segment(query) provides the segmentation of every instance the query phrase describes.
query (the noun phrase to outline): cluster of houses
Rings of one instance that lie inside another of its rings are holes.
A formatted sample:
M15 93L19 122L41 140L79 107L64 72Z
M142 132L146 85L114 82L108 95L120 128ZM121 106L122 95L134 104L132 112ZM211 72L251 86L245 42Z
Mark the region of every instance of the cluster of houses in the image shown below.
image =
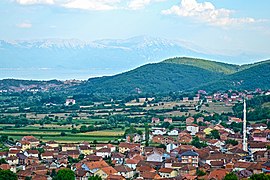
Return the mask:
M208 103L214 102L212 101L224 102L229 106L231 105L232 107L232 103L238 102L242 102L244 97L248 99L252 99L254 96L259 94L262 95L270 95L270 90L266 91L262 91L261 89L256 89L255 91L251 91L247 92L248 91L242 92L234 91L233 93L231 90L227 93L223 92L218 92L211 94L213 95L208 95L206 91L202 90L199 90L197 94L191 99L190 97L183 97L182 101L185 102L190 102L192 101L196 103L200 101L201 100L206 99L204 100Z
M83 82L84 81L78 80L73 80L57 81L35 82L37 81L18 82L21 80L6 79L8 80L2 80L7 82L1 84L0 87L0 93L17 92L21 92L25 91L34 93L37 92L44 92L48 91L53 88L61 88L64 86L72 86L77 85ZM8 81L10 81L10 85L9 83Z
M33 180L48 180L52 179L51 174L63 168L70 168L76 174L76 179L85 180L92 176L99 176L103 179L115 180L130 179L212 179L221 180L230 172L235 172L240 179L249 177L253 174L264 173L270 172L270 150L268 150L270 143L270 131L265 124L254 124L248 127L249 138L248 141L248 151L244 151L242 145L242 135L224 127L219 124L215 125L199 126L194 123L194 118L190 117L186 119L186 130L181 130L177 129L167 130L164 128L152 128L149 137L152 146L146 146L141 142L145 139L137 134L132 137L137 137L136 141L131 141L127 137L127 141L116 145L110 144L90 144L86 142L75 144L60 144L54 141L42 142L32 136L25 136L6 152L1 152L0 157L6 160L7 164L4 163L0 165L0 169L8 169L17 174L19 179L24 179L31 176ZM197 148L191 144L194 137L198 137L200 141L206 142L207 147ZM214 130L218 131L220 135L220 139L211 139L208 135ZM226 140L233 140L239 142L236 145L226 144ZM239 122L231 117L230 117L230 121ZM203 117L196 120L203 121ZM164 120L171 123L171 119ZM159 119L153 119L156 123ZM199 175L198 172L204 172Z

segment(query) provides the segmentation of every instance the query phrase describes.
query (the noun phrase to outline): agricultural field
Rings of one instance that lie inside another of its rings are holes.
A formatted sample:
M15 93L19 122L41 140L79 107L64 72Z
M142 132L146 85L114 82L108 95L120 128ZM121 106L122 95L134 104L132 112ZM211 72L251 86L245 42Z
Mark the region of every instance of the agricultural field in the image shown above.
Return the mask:
M107 142L111 140L120 139L122 138L123 134L123 132L113 131L95 131L91 133L83 133L73 134L69 132L65 132L64 136L61 135L61 132L53 131L54 132L44 130L42 131L28 131L4 130L0 132L0 135L7 135L7 136L12 138L15 140L20 140L23 136L32 135L38 138L42 141L45 141L54 140L58 142L64 143L65 142L76 142L87 141L91 142L95 140L98 141L103 142Z
M195 105L197 104L192 101L185 102L181 101L177 102L163 102L157 103L158 105L146 107L143 109L148 110L154 109L152 110L168 109L173 109L173 107L178 106L194 107L197 106Z
M270 102L269 102L262 104L262 107L265 108L270 108Z
M166 114L164 115L171 116L186 116L191 115L191 116L197 113L195 110L190 110L187 112L173 111L164 113L162 114L163 113L158 114L161 115Z
M0 131L0 135L6 135L10 138L12 138L15 140L20 140L24 136L28 135L32 135L38 138L42 141L46 141L53 140L63 143L72 142L77 142L86 141L93 142L94 140L102 142L107 142L113 140L122 138L125 131L121 129L105 130L96 131L81 133L77 133L75 134L71 132L73 127L79 130L82 125L88 125L101 124L109 121L105 119L90 119L78 120L74 119L74 124L78 124L77 126L69 124L65 125L61 125L53 123L51 124L43 124L45 125L35 124L22 127L15 127L15 124L0 124L0 127L3 129ZM65 136L60 134L64 132Z
M120 129L113 129L115 130L111 130L97 131L87 132L82 134L82 135L85 134L95 136L105 136L103 137L107 136L109 137L112 136L123 136L124 134L124 130Z
M28 135L32 135L43 141L55 140L61 143L78 142L85 141L94 142L92 141L105 142L122 139L126 129L133 125L138 130L144 131L144 122L138 123L141 119L150 122L152 117L159 116L171 117L192 116L199 112L195 111L196 102L191 101L187 102L177 101L173 102L160 102L147 107L135 106L113 109L115 108L109 108L105 106L101 107L92 107L89 109L84 109L83 112L78 110L66 110L60 113L42 113L28 112L24 113L27 119L32 119L35 124L30 123L20 126L13 124L0 124L0 135L6 135L14 140L14 141L19 140L24 136ZM203 105L200 111L204 110L208 112L215 112L219 113L226 112L232 112L232 107L225 106L225 103L215 102ZM185 129L185 122L178 121L173 123L174 127L181 129ZM20 116L22 113L3 113L2 115ZM83 131L82 128L91 127L91 130L87 129ZM7 123L10 121L6 121L3 123ZM69 117L72 119L68 121ZM181 109L183 108L185 112ZM131 119L136 117L136 119Z
M201 111L206 111L211 113L215 113L214 112L219 114L224 113L228 113L233 112L232 107L230 106L225 106L227 105L223 102L210 102L212 103L208 103L208 105L203 105L201 109Z

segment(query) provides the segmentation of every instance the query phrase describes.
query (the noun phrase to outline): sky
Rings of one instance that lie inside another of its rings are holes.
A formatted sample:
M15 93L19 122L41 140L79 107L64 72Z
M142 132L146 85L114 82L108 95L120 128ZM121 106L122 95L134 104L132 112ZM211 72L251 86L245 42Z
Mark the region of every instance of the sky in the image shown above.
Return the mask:
M270 0L264 0L257 1L253 0L147 0L0 0L0 39L6 40L60 38L62 39L71 38L90 41L101 39L123 39L141 35L186 41L200 47L217 52L221 54L232 54L240 51L244 53L262 53L270 56Z

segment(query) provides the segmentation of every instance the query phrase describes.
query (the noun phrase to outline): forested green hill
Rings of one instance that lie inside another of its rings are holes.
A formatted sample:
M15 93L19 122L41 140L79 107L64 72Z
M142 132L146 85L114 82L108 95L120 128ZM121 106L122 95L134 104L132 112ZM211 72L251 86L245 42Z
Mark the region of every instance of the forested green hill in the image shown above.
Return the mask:
M154 64L148 64L127 72L113 76L97 78L91 78L85 83L76 88L77 92L86 93L113 94L132 94L136 93L138 89L143 93L161 93L185 91L195 91L199 89L203 89L212 92L212 91L233 89L238 90L254 90L255 88L270 89L270 61L264 61L259 63L244 65L241 66L223 63L200 59L186 58L173 58Z
M63 82L57 81L32 81L10 80L4 80L0 81L0 89L14 86L19 87L17 86L32 84L53 84L62 87L58 88L60 93L75 94L97 94L102 95L117 97L121 97L140 93L144 94L149 93L190 92L194 92L201 89L211 92L221 90L253 90L257 88L266 89L270 89L270 60L252 64L241 65L235 65L201 59L185 58L174 58L168 59L159 63L147 64L130 71L119 74L118 75L95 78L91 78L86 81L81 82L79 85L69 86L61 86Z
M161 93L175 91L182 91L196 87L202 85L206 83L211 82L224 76L222 73L209 71L204 69L187 65L167 63L157 63L155 64L148 64L135 69L128 72L113 76L108 77L94 78L89 79L84 85L78 87L77 90L81 92L86 92L109 93L116 94L131 93L135 93L139 89L143 93L148 93L152 92L157 93Z

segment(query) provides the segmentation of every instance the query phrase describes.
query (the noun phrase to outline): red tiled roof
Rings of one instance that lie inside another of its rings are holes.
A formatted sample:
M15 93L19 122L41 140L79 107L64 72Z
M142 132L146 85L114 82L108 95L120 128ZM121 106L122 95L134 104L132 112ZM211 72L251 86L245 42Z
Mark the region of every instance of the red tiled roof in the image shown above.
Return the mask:
M118 165L120 166L115 166L114 169L118 172L126 172L124 173L129 172L133 171L132 170L130 167L123 165Z
M102 167L101 170L108 175L112 174L116 174L118 172L111 166L107 166L109 167Z
M12 167L8 164L1 164L0 167L0 169L7 170L8 170Z
M93 169L105 167L106 167L110 166L103 160L99 161L89 162L85 162L85 164L86 164L88 168Z
M142 177L145 179L157 179L161 177L155 172L144 172L141 174L141 178Z
M222 169L219 169L211 171L208 177L208 179L212 179L219 180L225 179L224 178L228 172L226 171L228 170Z
M136 143L129 143L121 142L119 145L119 147L122 147L131 149L136 147L140 147L140 144Z
M125 178L124 177L120 175L116 175L110 174L107 178L107 180L125 180Z
M174 170L170 168L162 168L158 170L160 171L158 172L163 173L170 173Z
M127 159L125 160L126 164L138 164L139 160L131 159Z
M108 148L102 148L96 151L97 152L110 153L112 151Z

